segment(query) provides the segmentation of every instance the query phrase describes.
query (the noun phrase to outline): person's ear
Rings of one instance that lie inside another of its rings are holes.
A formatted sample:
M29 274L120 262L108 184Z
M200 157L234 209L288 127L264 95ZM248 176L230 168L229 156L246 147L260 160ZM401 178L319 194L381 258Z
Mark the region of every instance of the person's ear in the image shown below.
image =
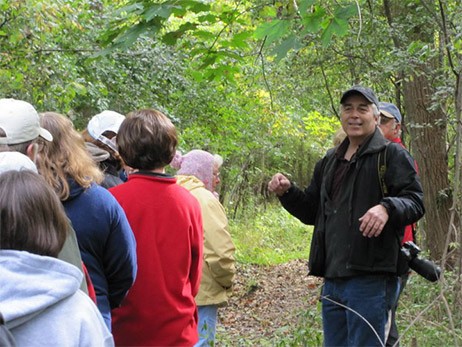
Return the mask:
M35 164L38 152L38 144L36 143L32 143L28 145L26 150L26 154Z

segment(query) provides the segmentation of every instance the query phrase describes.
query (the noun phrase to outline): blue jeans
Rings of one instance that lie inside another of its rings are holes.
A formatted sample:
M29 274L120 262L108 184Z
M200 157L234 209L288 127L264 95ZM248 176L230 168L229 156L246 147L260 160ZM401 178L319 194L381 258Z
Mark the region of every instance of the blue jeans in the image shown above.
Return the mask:
M199 341L195 345L195 347L215 346L215 337L218 305L205 305L203 306L197 306L198 310L198 314L199 320L198 325Z
M392 309L391 321L391 325L389 334L386 342L386 346L392 346L399 347L400 345L398 339L399 341L399 335L398 328L396 322L396 312L398 305L398 301L407 283L409 277L409 273L408 273L401 275L399 278L399 283L400 287L399 292L396 303Z
M321 297L324 340L324 346L384 346L390 325L391 311L396 302L399 292L398 277L389 275L367 275L347 278L325 279Z

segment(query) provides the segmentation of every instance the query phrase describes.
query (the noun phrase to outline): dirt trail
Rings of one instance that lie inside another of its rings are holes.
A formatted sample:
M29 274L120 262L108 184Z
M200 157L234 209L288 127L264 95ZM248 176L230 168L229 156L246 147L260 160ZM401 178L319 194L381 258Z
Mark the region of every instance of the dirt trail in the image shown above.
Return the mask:
M299 314L311 306L316 306L319 294L319 288L321 281L313 277L307 276L307 268L306 261L296 260L288 263L275 266L238 265L237 279L233 295L228 306L219 310L219 321L218 334L225 334L228 341L238 341L243 339L247 341L253 341L263 337L270 338L275 332L296 326Z

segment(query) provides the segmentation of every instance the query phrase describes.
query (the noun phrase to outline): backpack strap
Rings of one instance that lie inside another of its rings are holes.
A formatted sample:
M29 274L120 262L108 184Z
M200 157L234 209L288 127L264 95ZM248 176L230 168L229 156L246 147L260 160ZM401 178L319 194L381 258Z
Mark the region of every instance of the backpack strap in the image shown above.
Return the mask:
M377 169L382 195L384 197L388 196L389 192L385 182L385 175L387 167L386 164L386 160L387 150L389 142L387 142L385 146L385 149L378 153L378 159Z

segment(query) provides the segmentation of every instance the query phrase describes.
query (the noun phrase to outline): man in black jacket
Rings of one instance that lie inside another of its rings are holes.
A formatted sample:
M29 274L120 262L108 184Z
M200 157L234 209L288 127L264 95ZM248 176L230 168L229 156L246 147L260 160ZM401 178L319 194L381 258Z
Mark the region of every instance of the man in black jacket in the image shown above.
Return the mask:
M379 118L378 100L371 89L355 85L341 96L341 124L348 137L337 147L332 149L317 164L310 184L303 192L280 173L274 175L268 186L269 190L277 194L284 208L304 223L314 225L309 262L310 275L325 277L322 293L322 313L325 346L381 346L385 343L389 328L390 311L396 300L398 292L398 256L405 225L415 222L424 215L423 194L421 185L413 164L413 160L407 151L400 146L386 141L377 126ZM379 175L379 167L382 160L386 171Z

